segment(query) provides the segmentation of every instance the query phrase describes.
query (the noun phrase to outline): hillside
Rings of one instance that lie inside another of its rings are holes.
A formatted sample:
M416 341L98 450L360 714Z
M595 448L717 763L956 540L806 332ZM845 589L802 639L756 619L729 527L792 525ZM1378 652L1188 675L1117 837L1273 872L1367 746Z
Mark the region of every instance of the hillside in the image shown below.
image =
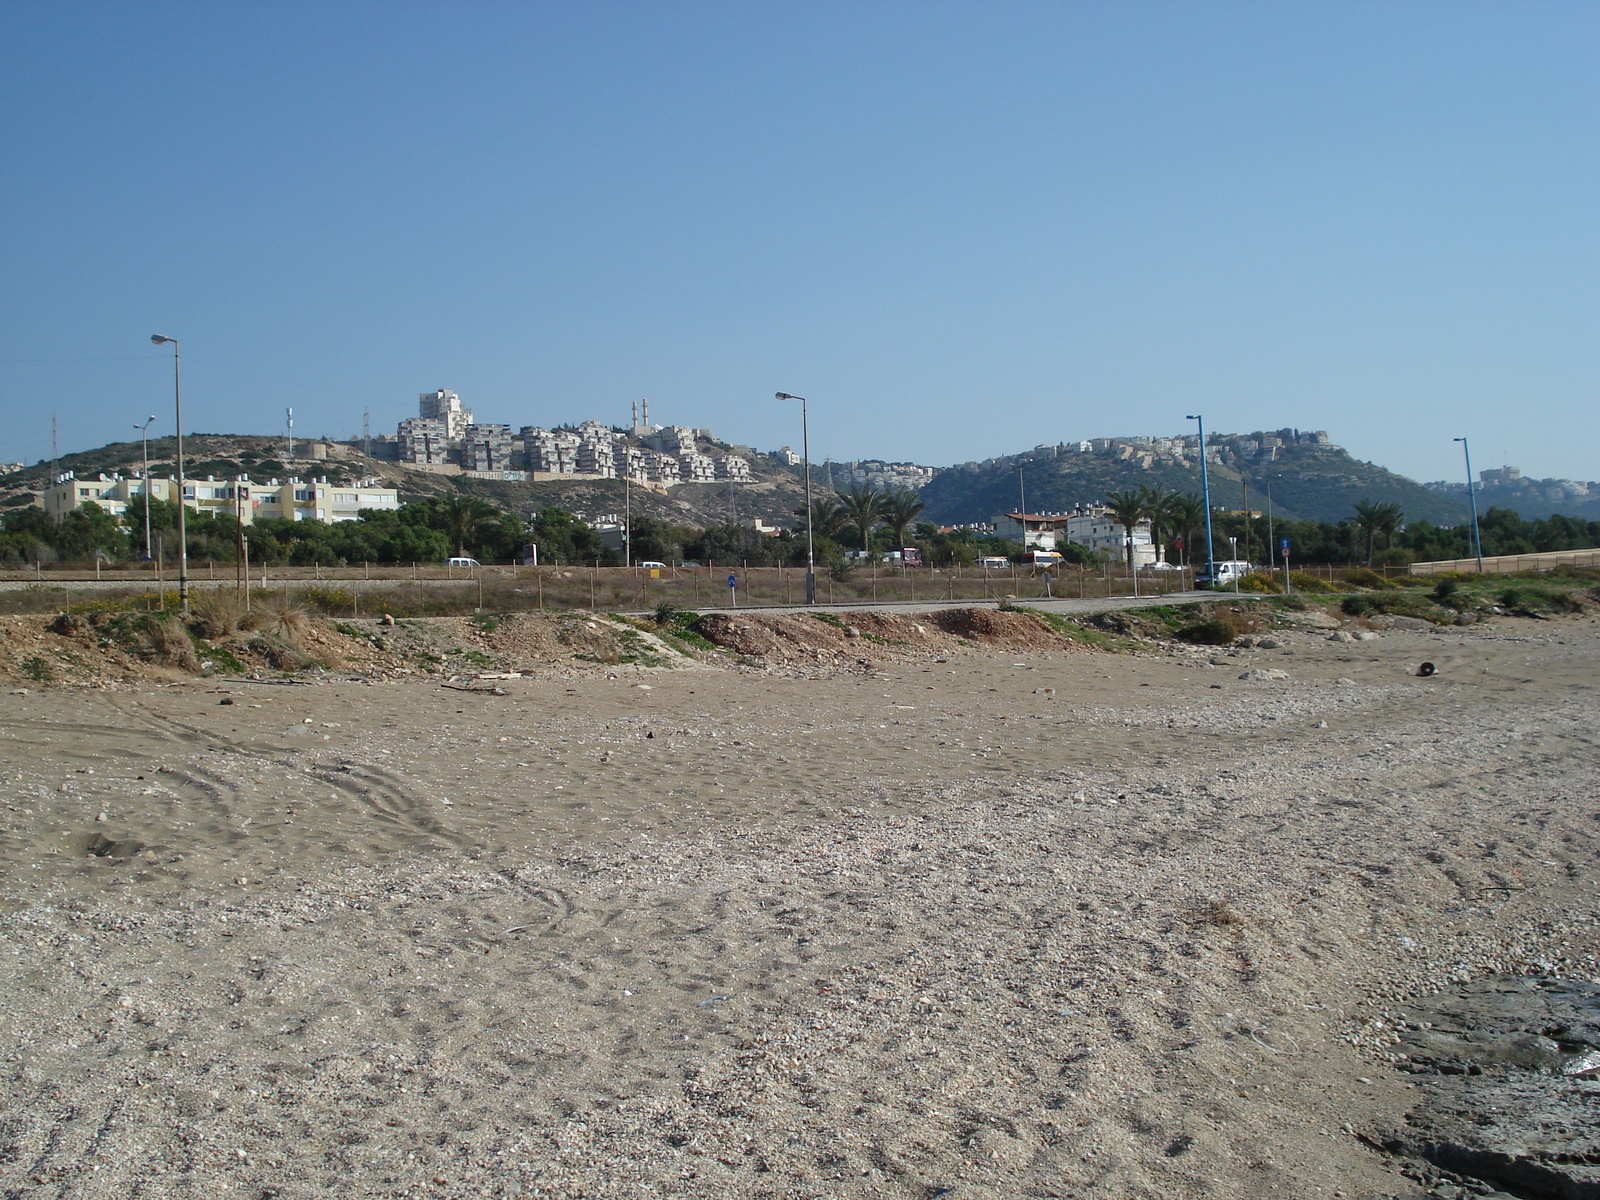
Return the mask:
M327 458L283 461L284 438L253 435L194 434L185 436L185 471L189 478L250 476L259 481L275 477L328 477L335 485L371 476L398 490L403 503L456 493L474 496L509 510L525 514L551 505L565 508L591 520L622 511L625 501L623 481L578 477L558 482L522 483L437 474L390 461L364 459L358 446L325 442ZM727 521L758 517L771 524L789 524L803 501L803 484L799 472L758 453L747 452L754 481L741 484L681 484L664 493L633 487L632 509L672 523L702 527ZM86 478L101 473L137 474L141 467L141 444L137 439L61 456L58 469ZM40 463L0 477L0 509L31 503L45 484L51 464ZM175 473L176 438L151 438L149 446L151 474L167 478Z
M1370 463L1358 461L1337 446L1302 444L1285 446L1271 459L1242 452L1234 435L1220 435L1207 440L1223 461L1211 463L1209 472L1213 505L1240 508L1246 484L1252 509L1263 509L1269 483L1275 510L1285 517L1336 522L1349 516L1355 502L1365 499L1397 502L1410 520L1423 519L1452 525L1466 518L1465 503ZM1084 452L1043 449L940 472L922 492L926 518L948 524L990 521L996 514L1017 509L1021 467L1030 511L1062 511L1122 489L1161 485L1174 490L1200 492L1202 484L1199 463L1174 461L1141 462L1109 452Z
M1542 520L1554 515L1570 516L1584 520L1600 520L1600 482L1578 482L1566 480L1518 478L1481 484L1477 490L1477 501L1481 513L1493 508L1508 509L1516 512L1525 520ZM1465 483L1443 481L1426 484L1429 490L1452 498L1465 507L1468 502Z

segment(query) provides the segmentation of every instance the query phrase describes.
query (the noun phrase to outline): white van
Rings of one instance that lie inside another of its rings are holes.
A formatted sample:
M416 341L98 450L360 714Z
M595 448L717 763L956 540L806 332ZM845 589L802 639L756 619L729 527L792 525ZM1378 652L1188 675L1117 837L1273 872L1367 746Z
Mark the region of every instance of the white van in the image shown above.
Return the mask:
M478 568L482 565L476 560L469 557L451 557L444 562L447 568Z
M666 569L667 565L663 562L648 560L642 560L634 563L633 565L638 568L659 569Z
M1207 563L1195 576L1196 587L1212 587L1221 588L1230 586L1254 569L1250 562L1241 560L1227 560Z
M984 556L979 559L978 565L985 570L1002 570L1011 566L1010 560L1003 556Z

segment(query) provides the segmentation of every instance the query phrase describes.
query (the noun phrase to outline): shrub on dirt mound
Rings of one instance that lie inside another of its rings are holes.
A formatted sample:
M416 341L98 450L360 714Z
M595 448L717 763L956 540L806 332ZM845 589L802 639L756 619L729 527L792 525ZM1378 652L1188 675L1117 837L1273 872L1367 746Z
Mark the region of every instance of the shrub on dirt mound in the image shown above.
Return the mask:
M1201 645L1230 645L1234 641L1235 633L1226 622L1216 619L1207 619L1187 626L1177 631L1174 636L1180 640Z
M162 614L147 619L139 639L140 649L146 659L156 664L192 673L199 673L201 665L194 643L186 627L176 615Z

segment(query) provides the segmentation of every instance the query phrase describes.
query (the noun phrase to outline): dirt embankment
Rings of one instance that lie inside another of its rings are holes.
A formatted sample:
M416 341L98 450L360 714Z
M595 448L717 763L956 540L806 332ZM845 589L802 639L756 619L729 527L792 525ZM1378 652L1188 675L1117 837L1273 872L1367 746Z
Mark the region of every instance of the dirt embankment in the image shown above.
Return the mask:
M959 607L911 617L881 611L683 615L668 624L579 612L503 614L417 619L324 620L299 609L278 609L235 617L197 610L186 622L173 613L101 612L0 618L0 679L12 684L99 687L190 678L335 672L368 675L568 674L625 667L761 668L810 672L862 670L882 663L919 661L967 646L1014 650L1064 650L1084 647L1036 614Z

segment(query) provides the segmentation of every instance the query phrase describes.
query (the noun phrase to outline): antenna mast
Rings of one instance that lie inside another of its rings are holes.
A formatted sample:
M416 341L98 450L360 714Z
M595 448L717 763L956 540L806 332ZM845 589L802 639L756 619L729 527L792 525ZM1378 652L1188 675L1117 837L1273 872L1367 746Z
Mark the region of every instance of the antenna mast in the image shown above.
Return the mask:
M371 442L370 425L370 408L364 408L363 419L363 455L367 459L366 468L369 474L371 473L371 455L370 446Z
M293 411L292 407L286 408L287 432L287 446L286 461L292 461L294 458Z

